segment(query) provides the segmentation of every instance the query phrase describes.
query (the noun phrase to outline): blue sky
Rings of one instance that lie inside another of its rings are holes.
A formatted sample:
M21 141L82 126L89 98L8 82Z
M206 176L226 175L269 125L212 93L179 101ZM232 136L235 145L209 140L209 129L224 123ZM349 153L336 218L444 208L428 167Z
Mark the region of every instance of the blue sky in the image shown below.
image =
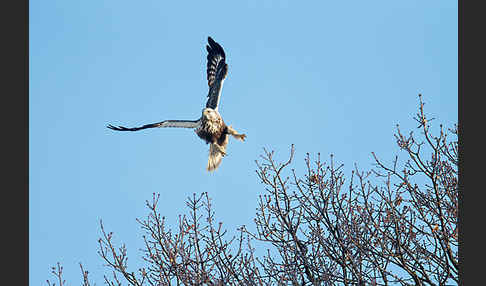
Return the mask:
M252 228L258 194L265 193L255 174L255 161L265 148L276 151L277 158L286 159L292 143L296 145L294 167L301 175L305 168L304 159L306 151L327 158L331 154L350 171L355 162L362 168L371 168L373 151L386 160L391 160L396 151L393 134L397 123L406 131L417 130L412 117L416 112L419 92L423 94L427 112L448 127L457 122L457 1L125 1L77 1L31 0L30 4L29 31L29 125L29 265L30 285L42 285L50 276L50 267L59 261L64 265L65 279L72 284L80 283L79 261L84 264L99 285L106 270L97 254L97 239L100 235L99 220L103 219L106 229L115 232L115 241L127 243L131 266L136 267L142 245L141 230L135 219L148 215L144 203L155 193L161 193L160 210L174 224L178 215L186 212L184 200L193 193L210 192L218 219L231 231L244 224ZM211 35L225 50L230 71L223 89L220 111L226 123L248 136L244 143L230 139L228 154L216 172L209 174L205 169L209 147L189 129L150 129L132 133L116 132L105 128L107 124L134 126L169 119L198 119L207 96L205 43Z

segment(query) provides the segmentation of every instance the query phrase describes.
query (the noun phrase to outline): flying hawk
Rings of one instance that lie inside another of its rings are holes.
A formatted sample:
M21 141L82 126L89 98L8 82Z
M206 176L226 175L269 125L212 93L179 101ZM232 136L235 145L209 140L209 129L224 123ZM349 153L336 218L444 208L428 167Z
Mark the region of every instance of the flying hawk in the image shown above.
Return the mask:
M208 161L207 166L207 171L214 171L220 164L222 159L226 154L226 147L228 143L230 135L239 140L244 141L247 135L240 134L230 126L226 125L218 111L219 104L223 83L227 75L228 70L228 66L225 61L225 54L222 47L210 37L208 37L208 44L206 47L208 53L207 58L207 77L209 88L208 96L206 107L202 110L202 114L200 118L196 120L166 120L158 123L148 124L139 127L129 128L121 126L116 127L110 124L107 127L113 130L120 131L136 131L148 128L165 127L194 128L196 134L208 144L210 144Z

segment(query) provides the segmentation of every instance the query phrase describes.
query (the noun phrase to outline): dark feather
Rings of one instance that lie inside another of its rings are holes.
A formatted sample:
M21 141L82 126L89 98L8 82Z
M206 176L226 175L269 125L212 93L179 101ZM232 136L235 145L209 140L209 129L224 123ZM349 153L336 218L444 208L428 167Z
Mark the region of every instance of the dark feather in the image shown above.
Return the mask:
M217 109L220 94L222 86L222 83L226 76L228 71L228 67L225 61L225 54L223 48L210 37L208 37L208 44L206 48L208 52L207 59L207 78L209 87L208 100L206 106L213 109Z
M186 128L195 128L197 125L199 120L189 121L191 120L167 120L160 122L151 124L147 124L140 127L128 128L123 126L119 126L117 127L110 124L107 127L107 128L118 131L136 131L149 128L167 127Z

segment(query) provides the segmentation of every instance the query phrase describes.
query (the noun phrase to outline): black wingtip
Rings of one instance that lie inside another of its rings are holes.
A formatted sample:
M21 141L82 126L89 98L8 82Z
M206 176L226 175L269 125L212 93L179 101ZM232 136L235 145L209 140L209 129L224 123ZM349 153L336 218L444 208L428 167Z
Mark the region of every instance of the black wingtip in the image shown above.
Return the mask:
M223 48L221 48L223 47L211 38L213 37L208 36L208 45L206 45L206 48L208 52L208 56L210 56L213 54L221 54L225 59L225 53Z
M127 131L128 129L122 126L116 127L110 124L109 123L106 127L112 130L119 131Z
M217 49L218 44L209 36L208 37L208 45L206 47L208 52L211 52L211 50L216 49Z

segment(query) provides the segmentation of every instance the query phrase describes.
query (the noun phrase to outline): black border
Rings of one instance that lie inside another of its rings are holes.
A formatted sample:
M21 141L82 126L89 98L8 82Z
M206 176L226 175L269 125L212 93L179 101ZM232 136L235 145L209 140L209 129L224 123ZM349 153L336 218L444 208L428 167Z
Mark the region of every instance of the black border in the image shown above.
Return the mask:
M1 282L6 285L28 285L29 279L28 250L29 246L28 219L29 196L28 179L29 172L28 165L29 160L28 153L28 139L29 131L28 127L29 67L28 55L29 47L28 39L29 25L28 0L4 1L1 6L2 16L1 20L2 24L2 68L3 72L2 81L2 104L3 110L0 114L2 120L1 124L2 160L3 169L1 177L6 184L2 185L2 229L1 233L2 241L2 247L8 255L2 259L4 263L3 272L7 282Z
M464 196L463 198L464 186L463 175L464 171L463 140L462 142L463 128L463 114L461 97L464 93L463 91L464 86L462 82L463 76L463 39L464 35L463 31L464 27L464 8L463 6L465 1L460 1L458 4L458 118L458 133L459 161L458 172L459 174L458 179L459 191L458 195L459 205L458 223L459 229L459 242L458 251L460 264L459 267L459 280L461 284L465 285L464 256L465 256L464 241L464 223L465 219L464 208Z
M473 85L484 81L484 68L478 56L484 54L484 46L481 42L484 38L484 29L481 24L483 17L483 8L473 6L471 1L458 1L458 106L459 154L459 265L459 285L480 285L484 280L484 244L485 238L483 234L485 205L482 197L485 191L483 178L484 174L483 170L484 166L484 142L482 138L484 127L484 105L479 102L475 104L470 104L469 98L479 99L484 97L484 87Z

